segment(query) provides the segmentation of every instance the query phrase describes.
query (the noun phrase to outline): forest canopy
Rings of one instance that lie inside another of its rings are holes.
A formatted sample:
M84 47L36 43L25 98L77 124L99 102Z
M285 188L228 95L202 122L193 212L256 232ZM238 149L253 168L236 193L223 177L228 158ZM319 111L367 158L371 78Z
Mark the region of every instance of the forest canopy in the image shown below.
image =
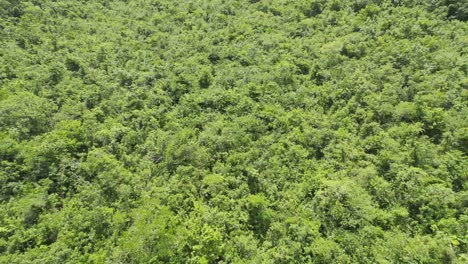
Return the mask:
M451 0L252 0L174 1L166 0L92 1L0 0L0 263L394 263L468 263L468 1Z

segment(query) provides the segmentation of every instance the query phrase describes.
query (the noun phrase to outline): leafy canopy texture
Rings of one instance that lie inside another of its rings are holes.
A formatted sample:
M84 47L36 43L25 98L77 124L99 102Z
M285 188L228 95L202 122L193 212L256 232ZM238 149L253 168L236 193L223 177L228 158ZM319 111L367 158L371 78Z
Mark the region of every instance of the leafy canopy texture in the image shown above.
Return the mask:
M0 0L0 263L358 263L468 263L468 43L468 1L446 0L294 0L173 0L86 1L72 0Z

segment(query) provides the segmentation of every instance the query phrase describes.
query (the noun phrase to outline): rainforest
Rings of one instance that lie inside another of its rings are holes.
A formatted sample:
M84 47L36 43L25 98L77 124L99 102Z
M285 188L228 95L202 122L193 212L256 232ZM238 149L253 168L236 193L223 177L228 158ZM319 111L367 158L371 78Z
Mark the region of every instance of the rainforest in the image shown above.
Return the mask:
M468 2L459 0L135 0L0 0L0 264L120 263L378 263L459 264L468 262Z

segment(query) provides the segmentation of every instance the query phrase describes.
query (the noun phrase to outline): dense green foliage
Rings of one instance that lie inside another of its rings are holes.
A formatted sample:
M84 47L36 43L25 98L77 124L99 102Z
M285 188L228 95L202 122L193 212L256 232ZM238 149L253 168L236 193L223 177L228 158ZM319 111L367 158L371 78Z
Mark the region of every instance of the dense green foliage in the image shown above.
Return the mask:
M330 0L280 0L92 1L0 0L0 263L468 263L468 46L468 1L446 0Z

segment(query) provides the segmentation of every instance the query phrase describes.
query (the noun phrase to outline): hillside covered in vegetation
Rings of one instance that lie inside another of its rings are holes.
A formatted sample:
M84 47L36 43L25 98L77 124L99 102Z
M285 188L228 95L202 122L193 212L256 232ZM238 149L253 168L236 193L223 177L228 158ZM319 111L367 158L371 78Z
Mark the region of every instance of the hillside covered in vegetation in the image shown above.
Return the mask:
M451 0L215 0L45 1L0 0L0 263L412 263L468 263L468 1Z

